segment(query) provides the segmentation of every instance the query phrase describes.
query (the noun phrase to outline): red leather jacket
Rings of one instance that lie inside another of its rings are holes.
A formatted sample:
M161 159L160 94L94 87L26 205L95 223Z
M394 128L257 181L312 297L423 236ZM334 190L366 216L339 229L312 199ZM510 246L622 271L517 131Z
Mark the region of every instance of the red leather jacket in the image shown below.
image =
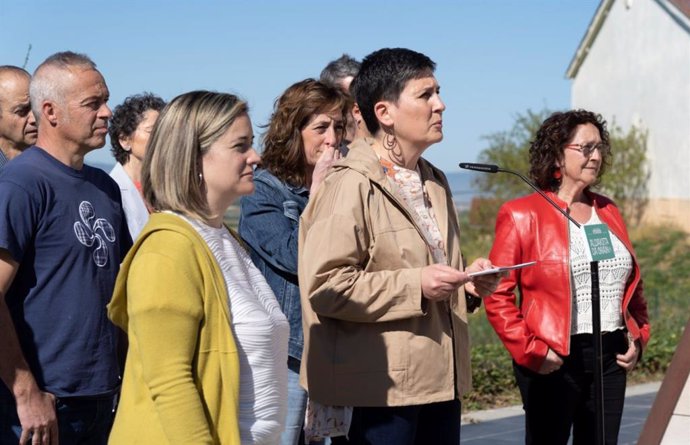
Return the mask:
M536 260L536 265L511 272L509 276L501 281L495 293L485 299L485 307L489 321L516 362L536 372L541 366L549 348L562 356L569 356L570 342L572 298L569 257L569 234L567 220L539 195L536 193L504 203L497 216L494 242L489 259L496 265L509 265ZM626 286L622 306L624 320L630 335L644 347L649 339L650 331L646 303L643 297L640 269L621 215L613 202L606 197L588 192L599 217L629 250L633 258L633 270ZM546 192L564 211L568 206L553 193ZM516 285L521 296L519 305L516 305Z

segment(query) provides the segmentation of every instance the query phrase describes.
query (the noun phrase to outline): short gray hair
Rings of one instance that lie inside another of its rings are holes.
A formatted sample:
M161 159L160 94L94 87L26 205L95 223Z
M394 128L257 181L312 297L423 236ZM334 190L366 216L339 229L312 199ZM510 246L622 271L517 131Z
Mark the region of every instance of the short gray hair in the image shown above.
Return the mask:
M47 100L63 103L64 99L64 82L62 82L63 76L55 76L55 70L62 71L67 71L75 67L77 67L88 70L96 70L96 65L87 55L68 51L56 53L50 56L36 68L32 77L30 85L30 95L32 111L37 121L40 119L41 107L42 103Z
M355 77L358 73L361 66L361 63L347 54L343 54L341 57L328 63L328 64L322 71L320 75L320 80L321 82L333 87L340 88L339 82L348 77Z

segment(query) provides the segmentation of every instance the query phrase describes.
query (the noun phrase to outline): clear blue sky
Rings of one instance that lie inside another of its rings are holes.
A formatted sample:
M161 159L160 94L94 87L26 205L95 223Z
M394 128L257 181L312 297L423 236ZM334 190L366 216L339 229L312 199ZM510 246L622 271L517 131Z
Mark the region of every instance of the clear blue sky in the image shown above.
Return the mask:
M494 0L398 1L356 0L335 1L127 0L107 1L79 0L0 0L0 64L23 64L28 44L33 45L27 67L31 71L45 58L56 51L71 50L88 54L97 63L110 89L112 108L128 95L151 90L168 100L183 92L201 88L237 93L249 102L256 135L269 118L275 98L291 84L307 77L317 77L325 64L345 52L359 59L378 48L402 46L425 53L437 63L437 76L447 108L444 118L445 139L425 152L425 157L447 172L456 170L459 161L472 161L487 144L481 136L510 128L516 113L532 110L569 108L571 83L564 76L568 65L597 8L599 0ZM89 161L112 163L108 145L88 156Z

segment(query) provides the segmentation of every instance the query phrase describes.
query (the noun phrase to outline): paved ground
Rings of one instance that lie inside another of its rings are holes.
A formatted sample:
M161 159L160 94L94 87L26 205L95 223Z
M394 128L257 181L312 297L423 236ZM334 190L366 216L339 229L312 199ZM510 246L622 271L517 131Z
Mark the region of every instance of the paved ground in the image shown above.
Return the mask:
M524 424L522 407L513 407L469 413L463 416L463 422L461 434L461 445L513 445L524 444ZM619 438L619 445L632 445L636 443L659 387L661 383L652 383L628 388Z

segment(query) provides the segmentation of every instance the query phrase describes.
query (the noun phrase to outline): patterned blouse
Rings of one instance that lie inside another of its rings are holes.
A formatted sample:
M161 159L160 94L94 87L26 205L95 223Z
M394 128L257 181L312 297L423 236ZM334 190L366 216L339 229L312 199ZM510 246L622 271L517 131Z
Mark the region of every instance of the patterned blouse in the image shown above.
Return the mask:
M408 209L413 220L421 231L426 242L430 249L435 263L440 264L447 264L447 260L443 238L435 215L430 203L418 170L410 170L395 164L380 157L381 165L396 195Z

